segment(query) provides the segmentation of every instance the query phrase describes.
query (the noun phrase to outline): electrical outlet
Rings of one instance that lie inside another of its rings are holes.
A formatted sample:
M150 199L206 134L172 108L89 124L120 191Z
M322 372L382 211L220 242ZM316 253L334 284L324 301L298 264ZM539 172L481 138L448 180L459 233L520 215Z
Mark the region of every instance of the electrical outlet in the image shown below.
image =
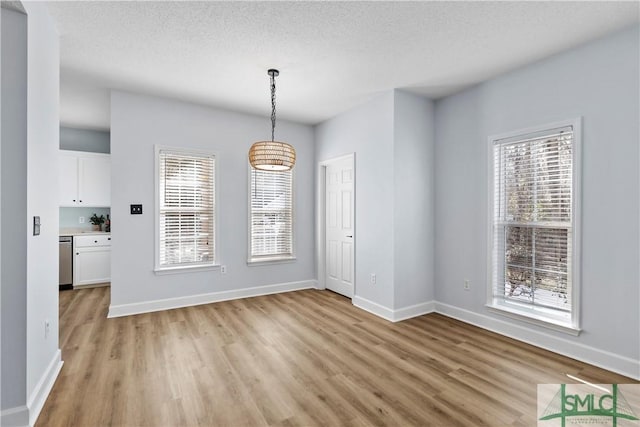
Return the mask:
M84 224L85 222L85 217L81 216L79 218L79 222L80 224Z
M44 327L45 339L47 339L49 335L50 331L50 322L49 320L45 320L44 323Z
M464 285L463 283L464 290L469 291L470 289L470 280L468 279L464 279Z
M372 273L370 276L370 283L373 285L375 285L377 281L377 278L375 273Z
M221 274L225 274L227 273L227 269L226 265L221 265L220 270Z

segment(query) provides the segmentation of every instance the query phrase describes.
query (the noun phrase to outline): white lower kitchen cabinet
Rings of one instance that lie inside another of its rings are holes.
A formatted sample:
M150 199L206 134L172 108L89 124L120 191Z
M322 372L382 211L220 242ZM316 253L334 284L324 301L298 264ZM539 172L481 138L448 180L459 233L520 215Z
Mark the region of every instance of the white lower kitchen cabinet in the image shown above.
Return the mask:
M74 250L75 254L73 270L73 288L110 282L111 248L111 237L107 235L97 236L91 235L89 236L78 236L74 237Z

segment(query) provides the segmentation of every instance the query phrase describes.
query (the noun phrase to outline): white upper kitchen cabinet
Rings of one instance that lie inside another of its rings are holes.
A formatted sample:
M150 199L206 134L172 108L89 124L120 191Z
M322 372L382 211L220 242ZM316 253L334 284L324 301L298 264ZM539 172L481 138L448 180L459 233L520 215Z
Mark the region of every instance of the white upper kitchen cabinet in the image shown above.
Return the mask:
M59 184L60 206L67 207L77 207L81 206L94 207L110 207L110 180L111 171L109 154L81 152L75 151L60 150L60 167Z

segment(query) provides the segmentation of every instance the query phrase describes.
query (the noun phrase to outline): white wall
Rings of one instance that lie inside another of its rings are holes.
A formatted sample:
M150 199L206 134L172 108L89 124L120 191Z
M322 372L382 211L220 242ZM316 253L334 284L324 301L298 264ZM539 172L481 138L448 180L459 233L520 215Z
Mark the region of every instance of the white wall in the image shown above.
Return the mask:
M508 319L509 324L524 327L516 336L534 331L607 352L637 368L640 357L639 272L639 113L639 30L635 27L505 75L453 96L436 102L436 235L435 244L436 300L490 318L505 319L491 314L484 308L487 282L487 186L487 136L578 116L583 116L582 296L581 307L583 333L576 338ZM463 278L471 279L471 292L463 291ZM587 349L574 346L576 353L585 353Z
M26 340L27 317L26 313L27 295L27 240L24 236L28 229L24 224L27 212L27 17L23 14L2 8L1 13L1 79L2 107L0 144L1 156L1 216L2 252L1 265L1 340L1 378L1 410L6 411L26 404L27 347Z
M393 170L393 120L394 92L389 91L360 106L320 124L315 128L316 154L316 162L332 159L348 153L355 152L355 223L355 295L392 310L394 293L393 286L394 276L393 202L394 181ZM377 284L371 285L369 279L371 273L377 274Z
M2 49L2 101L3 105L2 128L2 247L2 321L3 328L2 341L2 421L3 425L21 425L34 423L61 366L58 344L58 205L57 191L51 191L51 184L58 181L57 161L59 116L59 46L57 32L44 4L29 2L24 5L26 17L2 9L3 30ZM33 217L37 214L41 219L41 235L32 236ZM45 321L49 321L49 333L45 338ZM13 30L13 36L4 37L4 32Z
M433 219L433 188L434 106L432 101L416 95L393 89L362 105L316 126L316 160L323 161L351 152L356 152L356 196L355 265L356 271L355 304L389 318L395 318L398 310L433 300ZM373 272L377 277L376 284L372 285L369 278Z
M44 403L42 394L49 391L39 390L43 385L38 383L51 374L50 369L59 369L60 353L58 349L58 234L59 222L58 195L50 186L58 180L59 114L59 42L57 30L45 4L26 1L24 5L28 15L28 95L27 182L28 190L26 223L27 227L27 399L31 420L39 410L38 406ZM37 214L41 219L41 235L32 236L32 220ZM45 339L45 321L50 322L49 333Z
M113 91L111 102L112 219L113 225L111 305L138 304L156 300L183 297L222 291L230 291L265 285L314 280L314 160L312 127L278 120L275 137L293 144L298 155L294 173L295 221L294 225L296 262L247 267L248 162L247 155L252 142L266 139L270 134L270 120L268 115L261 117L213 109L171 100ZM154 231L155 223L154 144L215 151L216 155L217 179L217 256L219 263L227 265L228 273L224 276L218 270L164 275L154 275ZM130 215L128 206L133 203L143 203L143 215Z
M434 196L434 103L429 99L405 92L397 90L394 93L394 231L394 309L399 309L430 301L434 299Z

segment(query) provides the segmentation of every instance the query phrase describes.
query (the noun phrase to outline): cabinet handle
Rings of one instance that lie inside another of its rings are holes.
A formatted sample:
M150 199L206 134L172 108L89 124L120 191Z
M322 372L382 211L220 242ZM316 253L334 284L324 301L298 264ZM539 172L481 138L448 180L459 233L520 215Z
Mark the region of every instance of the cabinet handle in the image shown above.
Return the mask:
M76 199L73 199L73 202L76 202Z
M108 240L110 241L111 239L109 236Z
M82 200L79 200L80 203L82 203Z
M79 255L78 251L77 253L76 251L76 255Z
M98 243L98 241L96 240L94 240L94 243Z

